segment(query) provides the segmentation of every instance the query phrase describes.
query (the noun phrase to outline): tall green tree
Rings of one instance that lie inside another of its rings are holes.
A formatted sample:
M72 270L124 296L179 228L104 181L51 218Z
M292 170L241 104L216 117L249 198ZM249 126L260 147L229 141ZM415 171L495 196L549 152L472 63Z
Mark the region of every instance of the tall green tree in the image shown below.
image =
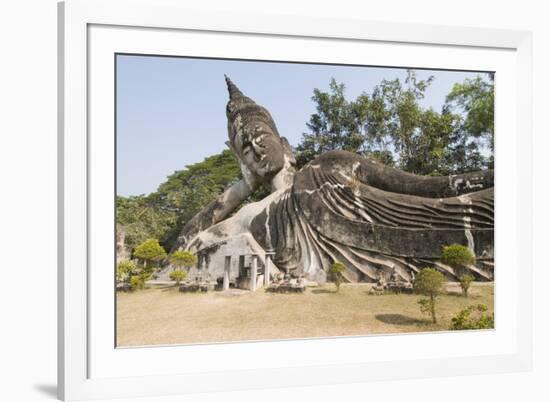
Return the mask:
M116 218L117 224L123 227L125 231L125 242L129 249L134 249L135 247L149 238L157 238L162 240L170 229L175 226L177 219L175 211L163 207L163 202L156 192L149 195L144 195L127 197L117 196L116 201Z
M241 175L238 163L231 151L225 150L219 154L213 155L200 162L188 166L184 169L176 172L169 176L165 182L160 184L158 190L148 195L125 197L117 196L116 205L116 217L117 223L123 226L126 232L126 243L129 248L133 249L149 238L156 238L164 248L169 249L185 223L189 220L199 211L228 187L240 179Z
M479 149L485 146L489 148L490 154L485 164L492 169L494 162L493 154L494 150L494 73L489 73L486 80L480 75L472 79L467 79L462 83L456 83L449 94L447 95L445 108L448 110L455 110L465 115L461 127L465 141L470 146L465 149L466 156L470 152L479 152Z
M355 102L350 103L345 98L345 84L339 83L333 78L329 85L330 92L324 92L316 88L313 95L312 99L316 106L316 111L306 124L310 131L309 133L304 133L302 141L298 146L297 165L301 167L319 155L330 150L344 150L352 152L360 151L364 142L363 123L366 119L368 96L361 97Z
M419 156L417 150L422 141L422 133L419 129L423 116L423 111L419 103L424 97L424 93L434 79L432 75L426 80L418 80L414 71L408 69L406 78L403 83L400 79L384 80L374 88L372 98L378 101L385 112L379 116L372 116L377 122L376 127L379 127L379 131L371 130L371 137L390 144L398 158L399 166L405 170L418 173L414 167L421 166L423 161L418 161Z
M241 171L236 158L230 150L225 150L218 154L207 157L202 161L188 166L184 169L176 172L168 177L166 181L159 186L157 193L160 200L159 208L170 211L176 216L176 220L162 238L162 243L169 249L179 234L182 227L197 213L226 189L236 182L241 178Z
M483 138L488 135L486 129L491 120L478 110L492 110L492 101L488 89L491 85L481 78L455 85L441 112L422 107L421 102L435 77L419 80L414 70L409 70L405 79L383 80L369 94L365 92L352 101L346 100L344 85L332 79L327 93L315 88L312 99L316 106L316 111L306 124L310 132L303 133L302 142L296 147L298 164L302 166L324 152L332 150L344 150L370 156L390 165L395 165L408 172L428 175L460 173L480 169L490 165L492 149L488 151L489 157L483 154ZM483 116L485 123L477 122ZM484 88L473 89L476 85Z

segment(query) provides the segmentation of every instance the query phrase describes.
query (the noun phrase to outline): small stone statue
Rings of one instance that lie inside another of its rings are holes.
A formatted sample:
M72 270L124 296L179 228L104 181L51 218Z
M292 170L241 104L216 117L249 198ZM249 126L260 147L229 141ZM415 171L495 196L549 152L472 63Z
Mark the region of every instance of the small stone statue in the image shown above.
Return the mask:
M390 279L391 282L398 282L399 280L399 276L398 276L396 268L394 267L392 271L392 273Z

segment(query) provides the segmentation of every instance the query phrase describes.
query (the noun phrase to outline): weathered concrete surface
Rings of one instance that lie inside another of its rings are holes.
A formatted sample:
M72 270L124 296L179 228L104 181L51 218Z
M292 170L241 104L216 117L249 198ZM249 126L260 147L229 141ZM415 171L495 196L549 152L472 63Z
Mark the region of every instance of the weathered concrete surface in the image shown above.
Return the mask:
M239 255L254 253L259 255L261 264L265 263L265 250L274 250L273 262L276 269L290 273L294 276L303 275L309 280L323 279L331 263L337 259L346 265L345 278L350 281L375 281L381 276L395 276L408 282L421 267L434 266L452 280L459 275L453 269L438 262L443 245L458 243L469 247L477 257L477 265L467 269L479 279L491 280L493 276L494 212L493 171L489 170L445 177L419 176L403 172L350 152L332 151L320 156L296 173L295 161L288 143L279 133L268 111L246 96L227 78L230 97L227 108L229 145L240 161L245 184L250 190L262 185L271 187L272 194L259 202L246 205L229 218L225 218L240 205L242 197L225 193L194 218L191 230L186 226L174 248L186 248L208 257L207 269L214 275L223 276L225 256L232 254L237 261ZM229 276L235 276L233 268Z

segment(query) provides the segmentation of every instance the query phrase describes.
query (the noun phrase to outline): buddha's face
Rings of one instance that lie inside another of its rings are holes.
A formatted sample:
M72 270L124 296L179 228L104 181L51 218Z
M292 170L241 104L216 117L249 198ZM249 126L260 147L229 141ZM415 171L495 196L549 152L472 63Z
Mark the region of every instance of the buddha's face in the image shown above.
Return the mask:
M229 101L227 106L228 128L228 133L231 146L238 157L252 175L262 183L272 179L284 166L284 148L272 118L264 108L256 104L248 98L243 98Z

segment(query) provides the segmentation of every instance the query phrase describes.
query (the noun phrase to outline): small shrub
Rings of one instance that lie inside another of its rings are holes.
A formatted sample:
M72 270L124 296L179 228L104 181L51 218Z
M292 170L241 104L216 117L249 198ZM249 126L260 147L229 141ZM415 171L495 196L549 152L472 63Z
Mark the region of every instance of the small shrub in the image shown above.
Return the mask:
M487 306L482 304L469 306L455 315L452 319L451 330L485 329L489 329L494 328L494 314L487 314Z
M414 288L415 292L430 297L427 299L422 299L418 300L421 312L431 315L433 323L437 323L436 312L436 304L437 296L439 296L443 289L443 285L445 280L444 275L432 268L423 268L416 277L414 283Z
M330 266L329 273L336 287L336 292L339 292L341 283L342 283L343 279L343 272L344 272L346 268L344 264L340 262L336 261Z
M171 271L169 275L170 279L176 282L176 285L178 285L186 278L187 274L187 272L182 270L178 270Z
M132 276L130 280L131 291L132 290L140 290L144 289L145 285L145 281L143 280L142 276L138 275L136 276Z
M153 276L151 272L147 270L141 270L138 275L145 285L145 282L149 281L152 277Z
M123 283L127 282L132 274L136 269L136 265L133 261L127 260L122 260L117 264L116 271L116 279L117 283Z
M468 297L468 291L472 282L473 282L475 278L471 275L470 274L466 274L461 276L460 275L459 281L460 279L460 284L464 297Z

